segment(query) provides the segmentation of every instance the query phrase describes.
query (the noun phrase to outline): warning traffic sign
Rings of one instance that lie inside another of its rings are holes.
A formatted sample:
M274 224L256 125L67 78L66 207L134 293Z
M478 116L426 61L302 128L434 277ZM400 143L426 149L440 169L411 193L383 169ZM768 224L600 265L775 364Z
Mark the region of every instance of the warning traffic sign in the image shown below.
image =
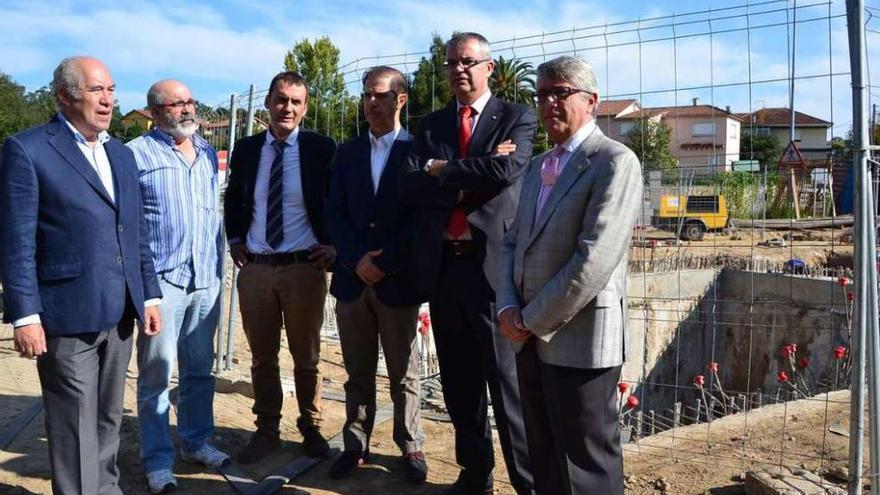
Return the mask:
M795 141L792 140L784 149L778 162L778 166L789 167L805 166L807 162L803 155L796 145Z

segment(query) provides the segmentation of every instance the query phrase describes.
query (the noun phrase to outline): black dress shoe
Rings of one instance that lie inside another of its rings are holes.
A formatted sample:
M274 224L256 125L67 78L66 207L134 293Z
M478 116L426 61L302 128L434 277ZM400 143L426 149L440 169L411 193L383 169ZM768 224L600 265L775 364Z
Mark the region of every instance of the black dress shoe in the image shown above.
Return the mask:
M278 433L272 433L261 430L257 430L251 437L247 445L238 451L237 456L237 461L242 464L249 464L260 460L280 446L280 439Z
M302 428L303 442L303 451L310 457L324 457L328 454L330 447L328 443L320 433L318 429L314 427Z
M404 455L403 458L407 480L411 483L416 485L424 483L426 480L428 469L424 454L420 451L414 451Z
M334 462L329 471L330 478L335 479L340 479L350 476L354 469L368 461L369 452L353 451L344 451L336 461Z
M491 473L486 481L477 483L466 477L463 471L459 474L458 479L451 485L441 492L444 495L492 495L494 492L494 481Z

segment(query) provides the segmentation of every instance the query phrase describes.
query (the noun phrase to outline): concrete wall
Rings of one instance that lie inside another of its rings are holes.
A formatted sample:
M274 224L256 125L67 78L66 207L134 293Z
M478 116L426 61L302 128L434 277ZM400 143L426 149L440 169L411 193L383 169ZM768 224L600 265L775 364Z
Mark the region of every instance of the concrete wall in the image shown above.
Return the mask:
M623 379L644 384L638 389L644 410L654 409L660 411L669 408L677 401L691 403L699 396L692 384L693 376L703 374L709 379L707 364L712 361L719 363L719 377L726 391L776 393L776 374L785 364L780 357L780 348L787 343L798 343L797 358L809 357L811 374L818 378L833 369L832 349L838 345L847 345L847 329L843 289L833 280L817 280L784 275L735 271L695 270L672 273L631 275L629 281L628 360L623 369Z

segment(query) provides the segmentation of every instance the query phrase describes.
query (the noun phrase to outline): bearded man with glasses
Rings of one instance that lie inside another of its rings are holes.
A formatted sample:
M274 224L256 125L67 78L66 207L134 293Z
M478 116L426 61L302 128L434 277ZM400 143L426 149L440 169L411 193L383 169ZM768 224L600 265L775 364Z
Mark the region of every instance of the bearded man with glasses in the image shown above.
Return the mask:
M494 449L488 414L487 384L492 400L495 422L512 486L520 494L532 492L532 482L520 407L512 344L498 334L494 305L501 237L512 221L519 192L519 179L531 156L537 116L528 106L501 101L490 94L489 81L494 65L487 39L475 32L454 35L446 44L446 74L456 100L445 108L426 116L421 125L400 182L403 201L413 207L416 215L413 266L421 289L428 293L445 402L456 432L456 459L462 469L456 482L447 490L451 494L480 494L493 492Z
M147 94L147 103L156 125L152 131L128 143L137 161L148 235L163 296L161 309L166 331L154 336L140 335L136 342L138 370L137 398L142 460L144 464L149 488L153 494L173 490L178 485L172 471L175 451L169 428L169 391L175 361L178 361L179 393L177 404L177 433L180 440L180 459L215 468L228 462L228 456L208 443L214 430L212 407L215 385L212 367L214 356L213 336L219 320L219 290L223 272L221 222L219 203L218 162L216 151L197 132L196 104L187 86L177 80L162 80L152 85Z

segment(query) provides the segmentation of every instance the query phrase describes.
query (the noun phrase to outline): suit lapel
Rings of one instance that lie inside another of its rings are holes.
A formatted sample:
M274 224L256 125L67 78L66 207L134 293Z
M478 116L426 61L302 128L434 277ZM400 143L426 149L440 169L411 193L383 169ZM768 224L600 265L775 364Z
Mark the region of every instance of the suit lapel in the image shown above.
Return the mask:
M453 103L445 107L442 116L441 114L439 127L432 129L437 136L437 142L443 150L444 156L434 158L441 158L449 160L459 157L459 143L456 104L453 100Z
M86 180L99 195L109 204L115 208L116 206L106 190L97 173L85 157L68 129L65 128L65 124L56 118L48 131L53 134L49 141L50 144L73 169Z
M529 240L530 244L537 237L560 202L581 175L590 166L590 157L597 151L599 142L603 135L597 126L573 153L552 189L540 213L537 217ZM540 174L540 164L537 164L538 174Z
M372 151L370 142L369 131L363 134L355 142L353 163L352 177L355 182L355 187L365 206L372 212L375 207L375 197L373 180L372 175L371 152Z
M388 187L389 181L398 181L398 164L402 163L406 158L407 154L407 148L403 143L405 141L395 140L392 144L386 163L381 175L379 187L376 193L377 199Z
M122 200L129 192L127 188L127 182L122 180L125 173L127 172L122 169L125 158L120 147L124 145L112 139L104 145L111 167L114 186L115 206L122 204Z
M255 191L256 183L256 179L259 167L262 148L268 136L268 131L263 131L258 139L254 140L253 145L253 149L247 150L249 149L242 150L251 155L244 163L246 164L246 173L247 183L249 187L249 197L252 202L253 198L253 191Z
M498 99L493 96L491 96L479 117L470 142L468 149L469 156L475 156L482 155L491 150L490 140L501 121L502 111L502 105ZM488 149L486 145L490 145Z
M522 231L526 233L530 240L535 221L535 211L541 183L540 178L540 170L541 164L549 152L545 152L533 158L530 166L523 180L523 194L520 206L524 213L519 217L522 224Z

